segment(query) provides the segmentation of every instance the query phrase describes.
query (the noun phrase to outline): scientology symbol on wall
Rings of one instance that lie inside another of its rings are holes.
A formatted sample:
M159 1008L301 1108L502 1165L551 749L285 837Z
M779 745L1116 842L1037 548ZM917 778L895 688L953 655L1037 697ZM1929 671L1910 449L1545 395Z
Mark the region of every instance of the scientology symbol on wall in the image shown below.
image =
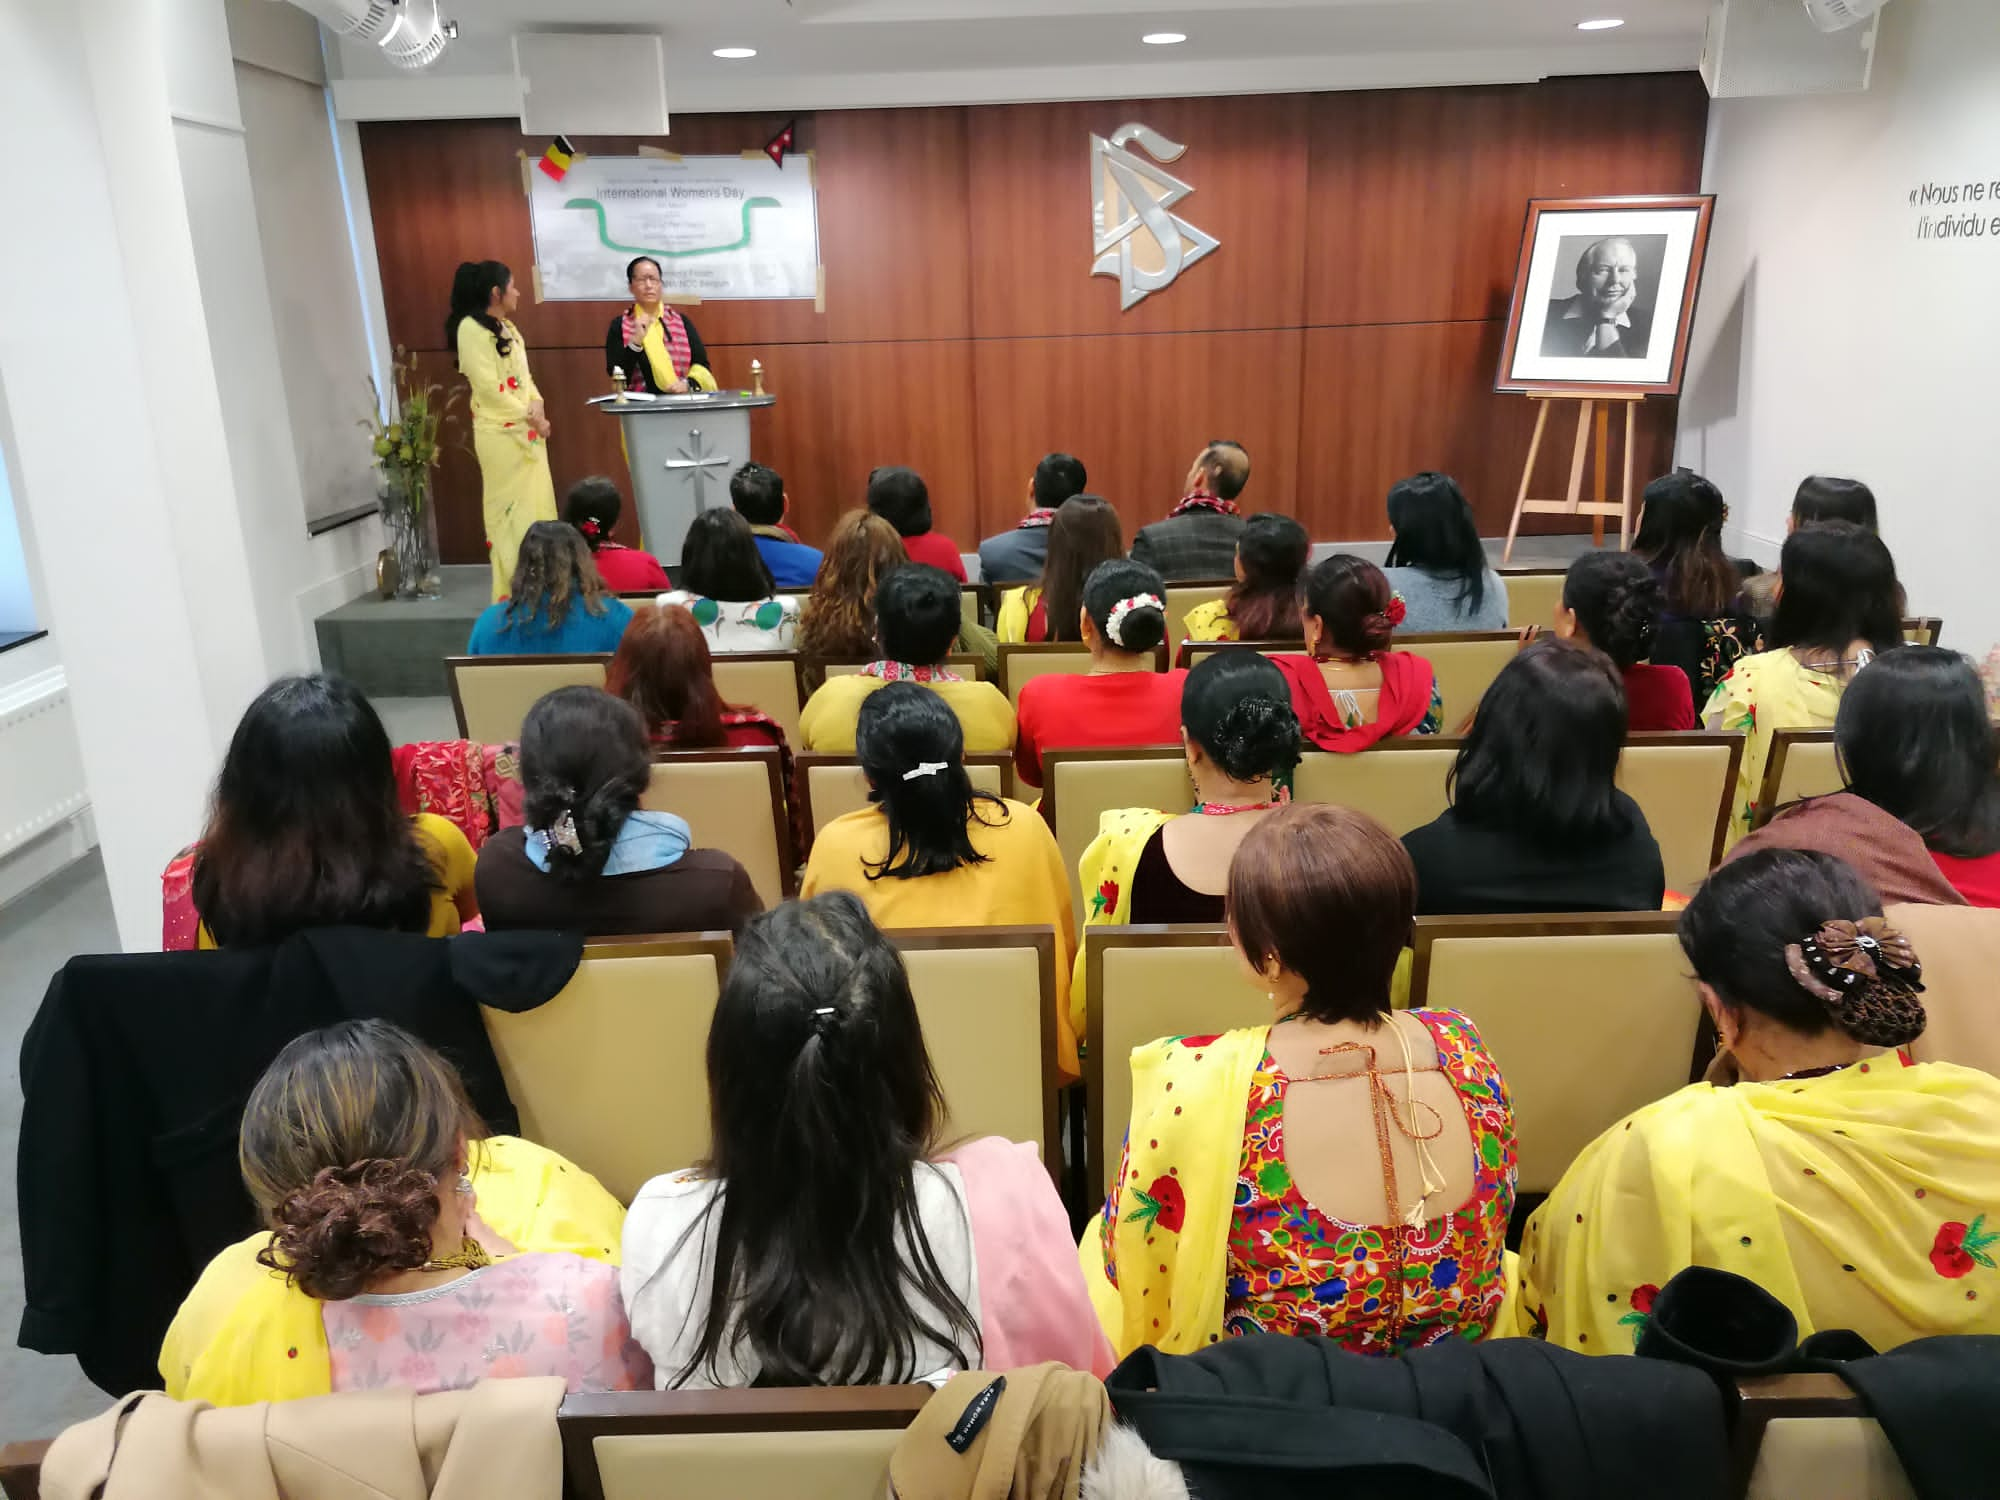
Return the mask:
M1219 241L1170 211L1195 189L1161 168L1161 163L1177 161L1187 149L1138 123L1127 123L1106 137L1091 135L1091 177L1093 193L1093 274L1119 277L1122 312L1173 283L1183 270L1219 247Z

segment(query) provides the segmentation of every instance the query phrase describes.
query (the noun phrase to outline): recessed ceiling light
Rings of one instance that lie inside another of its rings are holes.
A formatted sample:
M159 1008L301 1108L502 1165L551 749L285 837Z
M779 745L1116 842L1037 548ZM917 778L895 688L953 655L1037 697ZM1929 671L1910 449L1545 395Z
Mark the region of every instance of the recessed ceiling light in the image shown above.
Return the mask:
M1610 30L1622 27L1625 23L1622 18L1602 18L1586 20L1578 23L1577 29L1585 32Z
M1186 34L1177 32L1158 32L1142 35L1142 42L1149 45L1172 45L1181 43L1187 40Z
M713 54L716 58L728 60L740 60L752 58L757 55L756 49L747 47L724 47L715 49Z

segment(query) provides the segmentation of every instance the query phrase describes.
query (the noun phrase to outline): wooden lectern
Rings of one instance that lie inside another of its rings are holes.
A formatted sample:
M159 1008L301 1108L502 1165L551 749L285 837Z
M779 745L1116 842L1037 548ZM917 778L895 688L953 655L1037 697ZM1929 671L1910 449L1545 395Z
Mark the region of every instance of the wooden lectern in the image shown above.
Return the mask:
M751 458L750 411L775 405L772 395L730 391L666 395L596 398L591 404L619 419L632 481L635 505L644 547L666 565L678 563L689 524L700 511L730 507L729 482L734 472Z
M1523 515L1532 514L1591 515L1594 543L1601 546L1605 538L1605 516L1619 517L1619 549L1629 549L1633 524L1633 469L1637 411L1646 394L1642 391L1601 389L1578 392L1554 393L1528 392L1540 406L1502 557L1503 565L1509 561ZM1575 402L1578 406L1577 426L1565 498L1558 500L1530 498L1537 464L1554 403ZM1621 490L1615 503L1609 497L1610 419L1613 404L1624 405L1624 422ZM1595 430L1594 500L1583 501L1584 470Z

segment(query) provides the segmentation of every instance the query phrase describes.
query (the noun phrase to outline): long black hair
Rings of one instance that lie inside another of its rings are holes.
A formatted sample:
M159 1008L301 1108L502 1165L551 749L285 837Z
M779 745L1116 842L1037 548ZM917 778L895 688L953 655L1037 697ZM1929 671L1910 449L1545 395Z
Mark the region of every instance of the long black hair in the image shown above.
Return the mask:
M1227 595L1227 611L1245 640L1298 639L1304 634L1300 613L1301 584L1310 552L1310 540L1305 528L1292 517L1276 513L1261 513L1248 519L1237 542L1237 558L1242 576Z
M1980 675L1962 655L1937 647L1910 644L1887 652L1856 676L1842 696L1835 724L1836 747L1849 790L1880 807L1922 835L1928 848L1957 858L1980 858L2000 851L2000 755Z
M1387 494L1387 513L1394 535L1385 564L1390 567L1408 566L1457 581L1456 607L1467 614L1479 610L1486 597L1488 562L1470 505L1455 480L1443 474L1428 470L1396 483Z
M192 868L192 901L214 940L222 947L273 944L305 928L339 925L422 932L429 928L432 893L442 885L398 799L390 742L376 711L353 684L332 675L281 677L253 699L234 732L216 784L210 817Z
M676 576L681 589L721 602L753 602L772 598L776 583L756 544L756 538L748 521L733 508L700 511L687 528L682 557Z
M1589 644L1604 653L1622 673L1649 656L1662 601L1660 584L1645 561L1628 552L1600 551L1583 554L1571 564L1563 581L1562 604L1576 615L1576 623Z
M576 685L557 689L540 698L529 710L522 728L519 749L526 826L551 833L564 813L572 819L580 848L571 850L551 836L547 853L549 874L565 879L584 879L602 873L620 829L636 809L649 784L651 759L644 720L632 703L595 687Z
M869 799L883 809L889 825L889 845L882 862L865 862L867 879L919 878L986 861L970 841L969 826L973 821L995 827L1010 820L1003 800L973 788L963 764L963 730L954 712L936 693L917 683L889 683L869 695L860 707L856 730L856 756L871 788ZM985 817L982 802L997 808L998 818Z
M1854 641L1863 641L1879 655L1902 645L1902 594L1890 552L1878 535L1850 522L1824 522L1799 528L1786 539L1781 552L1779 600L1767 637L1769 648L1800 647L1845 653Z
M1103 497L1079 494L1062 503L1049 527L1046 558L1039 580L1049 642L1078 640L1085 583L1097 567L1124 554L1122 528L1116 510Z
M1674 612L1692 619L1712 619L1727 615L1742 586L1740 572L1722 550L1721 532L1729 511L1720 490L1707 478L1683 468L1649 482L1643 493L1643 518L1631 549L1663 574L1666 605Z
M975 1368L981 1348L977 1320L946 1279L920 1221L916 1171L934 1147L945 1109L901 959L851 893L839 892L781 905L745 924L713 1016L707 1050L712 1148L704 1169L727 1185L706 1213L716 1216L713 1280L693 1353L673 1384L731 1357L764 1386L895 1384L915 1379L919 1338L950 1349L961 1368ZM688 1231L697 1246L706 1230L706 1216Z
M1608 657L1593 648L1546 639L1527 646L1506 664L1480 701L1476 717L1447 777L1447 796L1462 821L1515 832L1545 846L1566 847L1598 843L1629 832L1629 814L1616 793L1615 778L1628 726L1628 709L1622 680Z
M512 343L501 322L490 312L491 296L496 291L504 291L512 279L512 272L501 261L461 262L454 276L445 331L446 346L456 358L458 328L461 322L469 318L494 336L499 354L504 357L511 353Z
M1233 781L1244 783L1280 776L1296 767L1301 757L1302 734L1284 674L1263 654L1243 648L1216 652L1203 658L1189 671L1183 690L1181 717L1186 736Z
M1166 637L1164 602L1166 587L1159 573L1146 564L1114 558L1094 567L1083 585L1082 602L1107 650L1137 655L1154 650ZM1161 603L1135 605L1120 617L1115 633L1111 621L1112 611L1125 600L1152 598Z

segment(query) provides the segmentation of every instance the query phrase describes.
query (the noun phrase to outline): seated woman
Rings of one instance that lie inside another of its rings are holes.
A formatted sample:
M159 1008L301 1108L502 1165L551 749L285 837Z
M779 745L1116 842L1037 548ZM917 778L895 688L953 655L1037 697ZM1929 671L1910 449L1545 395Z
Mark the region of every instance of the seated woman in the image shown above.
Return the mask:
M313 927L354 926L450 936L480 912L473 885L474 851L463 832L436 813L406 817L400 807L389 740L374 709L354 686L338 676L283 677L257 695L238 724L220 771L206 830L193 858L191 885L199 948L265 946Z
M837 660L866 656L876 650L876 594L883 579L909 561L901 538L888 522L871 511L859 510L844 514L834 528L811 592L802 606L796 636L797 649L806 657Z
M399 1384L423 1392L463 1388L489 1377L561 1375L571 1391L645 1389L652 1368L629 1334L614 1265L625 1211L589 1174L532 1142L511 1138L488 1139L456 1073L437 1053L389 1022L358 1019L300 1035L282 1050L250 1095L240 1127L240 1159L246 1185L269 1226L217 1255L175 1315L158 1365L170 1396L230 1406Z
M615 593L659 592L673 587L654 554L618 543L612 535L622 510L622 496L613 480L595 475L578 482L566 493L562 518L583 537L606 588Z
M722 850L695 849L688 823L674 814L639 809L650 779L651 756L643 722L633 705L598 688L575 686L554 690L535 703L525 720L519 749L527 826L501 829L480 849L475 873L487 929L560 929L596 935L732 930L763 908L747 873L737 860Z
M1724 553L1721 537L1729 512L1719 488L1702 476L1682 468L1652 481L1644 489L1640 526L1631 551L1650 567L1661 587L1661 608L1652 645L1652 660L1658 665L1679 667L1689 679L1693 702L1699 707L1739 658L1762 649L1760 628L1743 593L1740 568Z
M1659 910L1666 892L1662 856L1642 809L1614 783L1627 731L1623 687L1610 661L1594 649L1543 640L1526 647L1497 675L1447 778L1448 810L1402 839L1417 871L1417 910L1420 915Z
M779 595L747 521L732 508L701 511L690 525L677 571L681 587L660 596L657 603L686 607L716 652L785 651L795 645L799 602L796 595Z
M999 642L1030 643L1079 640L1077 621L1085 581L1102 562L1123 557L1125 549L1119 517L1108 501L1096 496L1078 495L1063 503L1049 525L1046 560L1037 583L1004 591L1000 599L996 624Z
M1662 605L1659 583L1649 566L1631 553L1605 551L1587 553L1569 566L1555 621L1555 635L1601 651L1621 673L1626 696L1630 732L1684 731L1697 728L1687 676L1680 668L1646 662Z
M1425 472L1396 483L1387 496L1387 515L1394 536L1385 564L1391 589L1405 602L1408 617L1400 623L1412 634L1507 629L1507 597L1503 580L1488 562L1471 507L1454 479L1440 473Z
M1015 736L1015 714L1005 695L989 682L969 681L944 664L961 626L959 589L946 575L931 567L913 564L895 570L877 587L877 657L858 672L829 676L805 704L800 718L803 748L814 752L854 753L859 712L867 697L891 681L922 683L946 702L962 723L966 750L985 753L1011 750Z
M1490 1331L1503 1306L1505 1237L1515 1192L1515 1130L1505 1084L1471 1022L1452 1011L1391 1011L1391 982L1411 930L1415 878L1396 838L1360 812L1326 804L1272 812L1244 841L1229 870L1228 925L1242 959L1271 992L1275 1025L1153 1042L1131 1053L1132 1103L1125 1150L1102 1214L1085 1231L1081 1251L1101 1321L1121 1357L1148 1343L1170 1353L1195 1352L1225 1334L1320 1334L1355 1352L1388 1355L1454 1338L1479 1339Z
M467 655L560 654L608 653L615 650L631 615L630 607L610 593L599 574L582 536L564 522L542 521L531 525L521 542L509 597L487 606L476 619L467 646Z
M1249 518L1238 539L1234 566L1236 583L1224 599L1199 605L1184 617L1184 639L1199 641L1301 639L1303 631L1298 598L1311 547L1306 529L1289 516L1267 512Z
M712 656L705 636L686 608L677 605L643 605L638 608L607 670L606 691L631 703L639 711L653 746L665 750L774 746L789 750L783 726L756 709L728 704L721 699L714 680Z
M653 1179L638 1192L625 1225L622 1282L636 1337L648 1352L660 1388L903 1384L967 1369L1004 1370L1051 1360L1104 1375L1113 1362L1090 1314L1064 1210L1035 1148L987 1136L941 1151L947 1121L902 959L851 895L834 894L784 905L750 923L742 935L716 1007L706 1054L713 1143L700 1165Z
M2000 1079L1942 1061L1906 1066L1896 1052L1925 1031L1919 956L1884 920L1878 897L1848 866L1826 854L1771 849L1724 865L1704 883L1680 918L1679 940L1738 1081L1733 1087L1693 1084L1627 1117L1584 1150L1528 1225L1521 1249L1520 1329L1584 1353L1630 1353L1658 1288L1689 1265L1717 1267L1748 1277L1790 1307L1802 1338L1822 1329L1852 1329L1880 1351L1924 1336L1991 1330L1992 1207L2000 1198Z
M1833 725L1842 693L1858 672L1879 654L1902 646L1901 599L1893 559L1879 537L1851 523L1831 522L1797 530L1783 544L1778 606L1767 636L1771 649L1741 659L1716 688L1702 715L1708 728L1744 732L1745 744L1727 837L1731 845L1752 826L1773 734L1779 728L1824 728Z
M1049 673L1030 679L1020 690L1014 759L1017 777L1030 787L1043 785L1041 757L1043 749L1168 744L1178 738L1185 671L1155 672L1153 655L1165 636L1164 585L1157 572L1145 565L1114 558L1095 567L1082 590L1079 630L1093 663L1087 673Z
M925 480L912 469L898 466L883 466L870 471L865 502L870 510L890 522L901 538L911 562L938 568L961 585L968 581L959 547L935 528Z
M1065 1074L1076 1075L1076 1037L1070 1026L1066 980L1075 945L1072 906L1062 859L1051 831L1033 808L975 790L963 766L964 738L960 723L942 697L915 683L888 683L859 706L856 748L873 806L834 819L818 832L801 878L801 896L842 889L859 896L876 922L885 927L1048 925L1055 930L1058 977L1058 1053Z
M1442 695L1430 662L1417 654L1389 649L1393 634L1405 617L1405 606L1380 568L1357 556L1337 554L1322 561L1307 573L1302 610L1306 655L1271 657L1288 682L1291 700L1306 739L1318 749L1338 753L1359 752L1389 737L1442 733Z

